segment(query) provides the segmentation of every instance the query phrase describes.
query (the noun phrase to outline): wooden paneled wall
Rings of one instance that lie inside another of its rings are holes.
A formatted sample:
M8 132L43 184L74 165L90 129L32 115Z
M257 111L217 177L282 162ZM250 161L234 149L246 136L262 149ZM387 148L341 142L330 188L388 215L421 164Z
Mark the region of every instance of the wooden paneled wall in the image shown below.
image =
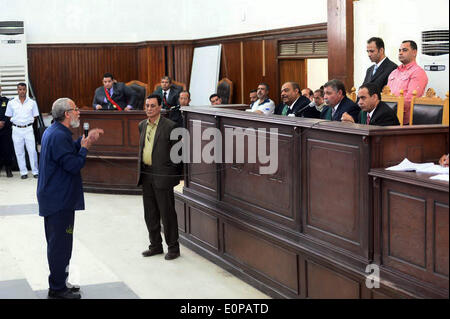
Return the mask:
M136 50L134 45L112 45L28 45L29 71L30 79L40 107L41 112L48 112L51 108L52 103L59 97L68 97L74 99L78 106L91 105L95 89L102 84L102 75L106 72L110 72L120 81L127 81L137 78Z
M229 36L188 41L152 41L122 44L34 44L28 45L29 75L42 113L49 112L53 101L60 97L69 97L74 99L78 106L91 106L95 89L102 85L102 75L106 72L112 72L118 81L125 82L136 80L149 84L152 89L160 80L161 76L167 74L177 81L186 83L188 89L194 48L207 45L222 44L222 53L220 78L227 77L233 82L233 104L249 103L248 93L251 89L255 89L260 82L266 82L270 87L269 95L277 104L280 99L280 82L278 48L280 41L304 39L325 39L327 35L327 23L289 28Z

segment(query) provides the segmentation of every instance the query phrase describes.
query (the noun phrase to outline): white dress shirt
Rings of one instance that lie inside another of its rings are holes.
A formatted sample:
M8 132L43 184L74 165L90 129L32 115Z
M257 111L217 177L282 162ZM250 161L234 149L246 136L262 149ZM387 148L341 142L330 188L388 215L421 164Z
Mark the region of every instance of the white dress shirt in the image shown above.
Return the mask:
M11 121L13 124L22 126L30 124L34 122L35 117L39 116L39 113L36 102L28 97L27 96L23 104L22 104L19 98L20 97L16 97L12 100L8 102L5 114L6 116L11 117Z
M275 104L271 99L267 98L262 102L261 103L259 99L252 104L252 112L254 112L258 110L263 112L265 115L274 114Z

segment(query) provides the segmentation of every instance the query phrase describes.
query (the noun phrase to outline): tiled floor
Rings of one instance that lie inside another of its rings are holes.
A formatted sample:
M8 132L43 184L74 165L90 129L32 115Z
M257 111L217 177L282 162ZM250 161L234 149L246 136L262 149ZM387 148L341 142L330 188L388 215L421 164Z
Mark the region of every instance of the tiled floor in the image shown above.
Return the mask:
M221 298L225 299L244 298L264 299L269 297L183 246L181 246L181 258L167 262L162 255L145 258L140 253L148 247L148 234L144 222L141 196L127 195L109 195L85 193L86 211L76 212L74 235L74 244L69 281L81 285L83 298L94 299L114 298L129 299L139 298L166 299L210 299ZM0 174L0 299L21 298L46 298L48 286L48 267L46 257L46 246L42 216L38 217L38 207L35 193L37 180L32 178L21 180L17 171L12 178L7 178L3 170Z

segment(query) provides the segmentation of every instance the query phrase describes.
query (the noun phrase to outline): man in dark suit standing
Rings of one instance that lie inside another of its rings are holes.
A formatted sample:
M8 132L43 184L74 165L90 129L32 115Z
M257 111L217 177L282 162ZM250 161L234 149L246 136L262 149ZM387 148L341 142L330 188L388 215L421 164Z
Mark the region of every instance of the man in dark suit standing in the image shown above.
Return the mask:
M321 119L336 121L341 121L342 116L346 111L356 121L360 110L357 104L355 103L346 96L346 91L344 83L338 80L334 79L324 84L324 95L325 101L327 105L323 109L320 116Z
M140 142L139 147L138 185L142 185L143 189L143 200L145 221L148 229L150 242L149 249L142 253L143 257L147 257L163 253L160 219L161 219L164 227L164 235L166 243L168 247L168 252L165 256L166 261L179 257L180 253L178 239L179 237L177 219L175 208L173 187L179 183L178 166L171 161L170 154L171 147L178 141L169 139L172 131L176 126L174 122L166 118L160 116L162 105L161 97L156 94L152 94L146 99L145 108L147 119L139 123Z
M363 84L369 83L373 83L377 85L378 92L381 92L384 86L387 84L389 75L391 72L397 68L397 65L388 58L385 55L384 41L380 38L376 37L371 37L367 42L367 51L369 58L374 64L367 69L365 78Z
M318 118L320 117L320 113L314 107L310 107L309 104L311 103L310 99L306 97L301 95L301 90L297 82L287 82L282 85L281 92L281 96L282 102L275 109L274 114L280 115L295 116L299 117Z
M135 93L132 89L128 87L122 82L115 82L112 73L105 73L103 77L103 86L96 89L94 96L93 103L92 103L94 110L123 110L127 111L132 109L135 102L136 97Z
M178 105L178 103L179 95L180 91L176 86L172 85L172 81L170 77L166 76L165 76L161 78L161 86L157 88L157 90L152 93L160 96L162 101L162 108L165 109L170 109L170 108Z
M389 106L380 100L380 94L377 85L374 83L366 83L359 88L358 95L359 100L358 104L361 109L359 114L357 123L362 124L384 126L398 125L400 124L396 114ZM344 113L341 120L355 123L354 118L347 113Z

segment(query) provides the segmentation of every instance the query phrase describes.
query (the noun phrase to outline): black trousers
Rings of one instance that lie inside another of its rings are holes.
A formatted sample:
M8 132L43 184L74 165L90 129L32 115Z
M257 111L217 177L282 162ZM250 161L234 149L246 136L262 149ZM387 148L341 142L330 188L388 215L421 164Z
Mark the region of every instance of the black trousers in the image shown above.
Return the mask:
M143 192L143 196L144 216L149 235L150 244L149 249L157 249L162 248L161 225L161 220L164 228L164 236L169 252L179 252L179 248L178 237L179 239L177 217L175 208L173 188L167 189L158 189L154 187L154 185L151 174L151 170L143 170L142 178Z
M3 128L0 132L0 170L3 165L10 168L13 163L13 159L15 154L14 151L12 139L11 130L10 128Z
M52 215L44 217L45 232L47 243L47 257L50 271L49 280L49 286L51 290L58 291L63 291L67 290L66 282L68 275L68 267L71 259L73 240L74 216L74 211L62 211Z

